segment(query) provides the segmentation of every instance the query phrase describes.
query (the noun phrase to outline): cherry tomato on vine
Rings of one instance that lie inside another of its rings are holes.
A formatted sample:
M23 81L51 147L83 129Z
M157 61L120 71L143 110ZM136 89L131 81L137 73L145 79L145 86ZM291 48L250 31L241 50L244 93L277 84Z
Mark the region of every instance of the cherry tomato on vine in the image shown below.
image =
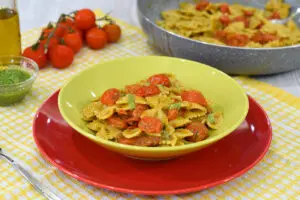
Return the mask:
M50 54L50 59L51 63L54 68L58 68L61 69L66 68L72 64L74 58L74 54L73 50L69 47L68 46L59 44L51 49Z
M93 49L100 49L104 48L104 47L108 42L107 35L101 28L95 27L87 31L85 37L86 37L86 41L88 46Z
M82 30L86 30L91 28L95 26L96 17L94 12L92 10L88 9L80 9L82 10L78 10L75 15L75 23L76 27Z
M121 29L119 25L115 24L108 24L104 25L103 29L106 33L107 34L108 42L116 42L120 39L121 35Z
M82 48L83 44L80 34L78 32L72 31L74 32L68 32L63 36L63 40L66 46L70 47L74 52L75 53L76 53Z
M36 44L28 47L24 50L22 55L25 57L29 58L35 61L38 65L40 69L45 67L47 63L47 58L44 51L44 45L39 43Z

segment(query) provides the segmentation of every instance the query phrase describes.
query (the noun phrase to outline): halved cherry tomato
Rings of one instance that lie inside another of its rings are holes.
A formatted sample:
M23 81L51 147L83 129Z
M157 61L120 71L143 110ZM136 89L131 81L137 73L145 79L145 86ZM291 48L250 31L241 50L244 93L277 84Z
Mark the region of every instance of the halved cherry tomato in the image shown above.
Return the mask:
M147 105L141 104L137 104L135 108L132 113L132 116L138 118L140 117L143 112L149 108Z
M155 85L148 85L150 86L145 86L145 96L151 96L156 95L160 93L160 89Z
M127 125L125 121L118 117L113 117L115 116L108 118L107 120L108 124L116 128L121 129L126 129L127 127Z
M219 30L215 32L215 38L219 39L220 41L225 42L227 33L223 30Z
M177 118L179 114L179 110L177 109L170 109L172 110L168 110L168 115L167 113L168 119L169 121L173 120Z
M263 44L265 44L271 41L278 39L279 38L275 35L267 33L257 32L252 36L251 40L258 43Z
M249 19L244 16L238 16L234 18L233 21L236 22L244 22L244 25L246 28L249 27Z
M139 136L135 138L137 139L136 140L134 144L134 145L138 146L142 146L151 147L158 146L160 143L160 137L156 136Z
M147 133L160 133L163 127L163 126L162 122L158 119L153 117L143 117L140 121L138 125L139 128L143 131Z
M24 50L22 55L25 57L29 58L35 61L40 69L45 67L47 63L47 58L44 52L44 45L40 43L38 43L36 44L28 47Z
M87 30L95 26L96 17L94 12L92 10L88 9L80 9L82 10L78 10L75 15L75 23L76 27L82 30Z
M195 8L200 11L204 10L209 4L209 1L207 0L200 0L200 2L196 4Z
M106 33L107 34L108 42L116 42L120 39L121 35L121 29L119 25L115 24L108 24L104 25L103 29Z
M227 3L223 3L225 4L220 5L220 10L223 14L227 13L230 14L230 12L229 5Z
M190 91L185 91L181 93L181 97L183 101L185 101L197 103L201 105L206 106L208 105L206 100L204 96L203 96L201 92L194 90L188 90Z
M219 19L221 23L225 26L227 26L230 22L230 18L226 15L222 15Z
M129 85L125 86L125 92L127 93L129 93L133 94L137 96L144 97L146 93L145 92L145 86L143 86L139 84L132 84L134 85Z
M236 33L231 33L226 36L226 44L232 46L236 46L241 47L246 46L246 45L249 41L249 39L247 35L240 34Z
M76 53L82 48L83 44L80 34L77 31L76 33L73 29L73 31L68 32L63 36L63 40L65 44L66 45L71 48L74 52L75 53Z
M187 126L187 129L191 131L192 133L193 131L193 135L186 138L189 141L196 142L201 141L207 138L208 136L208 130L206 126L200 122L192 122L191 124Z
M74 53L72 49L71 48L64 45L59 45L61 44L57 45L52 48L51 49L49 53L51 63L54 68L58 68L60 69L65 68L71 65L73 61L74 57Z
M118 140L119 143L128 145L145 146L149 147L158 146L160 142L160 137L154 136L140 136L132 138L129 139L124 137L120 137Z
M90 48L95 49L100 49L104 48L104 47L108 42L107 35L101 28L95 27L93 28L88 30L85 35L87 44Z
M115 88L111 88L111 89L106 90L101 97L101 101L103 104L110 105L114 105L119 98L120 96L120 92L119 90Z
M253 16L254 12L255 11L247 10L243 10L244 16L249 17Z
M281 19L280 14L278 11L274 11L270 17L269 18L270 20L275 19Z
M158 85L159 84L163 85L167 87L170 87L171 85L171 83L167 75L163 74L158 74L154 75L150 77L149 77L147 81L152 84L154 85Z
M118 137L118 141L117 139L118 143L129 145L134 145L134 144L136 141L136 137L132 138L130 138L120 137L119 139Z

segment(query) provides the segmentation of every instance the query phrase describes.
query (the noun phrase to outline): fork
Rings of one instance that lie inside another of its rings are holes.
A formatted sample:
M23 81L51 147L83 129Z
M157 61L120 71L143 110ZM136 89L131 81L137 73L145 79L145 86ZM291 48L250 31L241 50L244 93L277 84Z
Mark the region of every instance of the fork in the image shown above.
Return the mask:
M50 190L28 172L27 170L17 163L11 158L5 154L3 152L1 148L0 149L0 157L2 157L6 160L24 177L25 177L26 180L33 185L33 187L45 197L50 200L62 200L57 195Z

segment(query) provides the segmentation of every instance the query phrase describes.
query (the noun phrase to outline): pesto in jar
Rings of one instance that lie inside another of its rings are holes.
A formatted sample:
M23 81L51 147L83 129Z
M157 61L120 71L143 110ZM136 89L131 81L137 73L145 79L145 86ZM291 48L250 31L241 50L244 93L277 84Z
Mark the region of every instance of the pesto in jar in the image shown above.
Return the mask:
M31 84L27 84L23 82L31 78L31 74L28 72L24 70L17 67L10 67L0 66L0 105L8 105L21 101L26 95L29 91L31 87ZM23 83L25 84L23 86L22 83Z

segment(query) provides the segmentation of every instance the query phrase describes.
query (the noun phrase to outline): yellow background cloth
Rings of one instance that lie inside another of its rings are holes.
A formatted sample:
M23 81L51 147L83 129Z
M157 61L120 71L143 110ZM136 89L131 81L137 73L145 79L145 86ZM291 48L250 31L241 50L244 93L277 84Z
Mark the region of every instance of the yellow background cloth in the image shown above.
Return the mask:
M300 193L300 167L299 163L300 153L300 99L279 89L258 81L244 77L234 77L244 87L246 91L262 105L270 117L273 129L273 139L269 150L264 158L252 169L240 177L229 182L206 190L188 194L153 197L124 194L94 187L79 181L61 172L46 161L40 154L33 140L32 131L32 123L36 110L49 96L63 85L73 75L97 63L123 57L146 55L160 55L147 44L147 39L140 29L127 24L119 20L115 20L121 25L123 32L121 41L115 44L110 44L102 50L93 51L85 47L77 54L72 66L64 70L59 70L49 67L40 71L31 93L20 104L8 107L0 107L0 146L9 155L22 165L43 183L51 188L64 199L77 199L81 200L90 199L112 199L116 200L129 199L170 199L174 200L185 199L270 199L299 199ZM44 199L30 184L3 159L0 159L0 199ZM38 38L41 28L28 31L22 34L23 47L33 44ZM98 14L104 15L99 10Z

